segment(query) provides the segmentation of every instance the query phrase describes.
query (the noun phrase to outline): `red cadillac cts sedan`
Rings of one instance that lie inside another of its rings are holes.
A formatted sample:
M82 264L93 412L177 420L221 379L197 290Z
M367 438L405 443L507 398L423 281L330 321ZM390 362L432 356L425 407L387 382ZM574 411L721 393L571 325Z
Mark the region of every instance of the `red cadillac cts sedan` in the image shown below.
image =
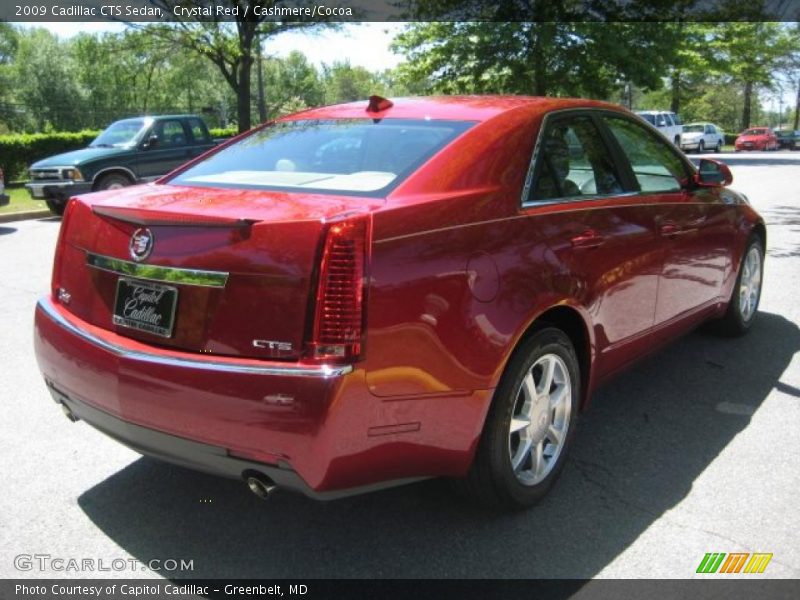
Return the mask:
M743 196L727 188L732 174L723 163L703 159L698 170L654 128L618 106L593 101L518 97L447 97L390 101L374 96L369 101L308 110L253 129L152 184L76 197L67 205L56 250L51 293L39 301L35 317L35 350L48 389L70 418L82 420L139 452L189 467L244 480L260 496L282 487L325 499L429 477L449 476L484 504L530 506L549 490L565 463L578 416L599 384L636 360L709 319L730 335L744 333L755 319L760 294L766 234L764 222Z

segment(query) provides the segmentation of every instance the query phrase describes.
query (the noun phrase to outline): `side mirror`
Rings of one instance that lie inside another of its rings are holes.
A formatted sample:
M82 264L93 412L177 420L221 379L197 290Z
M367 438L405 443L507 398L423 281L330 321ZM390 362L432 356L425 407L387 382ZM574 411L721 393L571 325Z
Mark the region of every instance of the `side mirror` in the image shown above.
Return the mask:
M156 146L158 142L158 136L155 134L151 134L147 139L142 146L143 149L150 149Z
M721 187L730 185L733 180L732 173L727 165L719 161L711 159L700 159L698 172L694 176L695 183L702 187Z

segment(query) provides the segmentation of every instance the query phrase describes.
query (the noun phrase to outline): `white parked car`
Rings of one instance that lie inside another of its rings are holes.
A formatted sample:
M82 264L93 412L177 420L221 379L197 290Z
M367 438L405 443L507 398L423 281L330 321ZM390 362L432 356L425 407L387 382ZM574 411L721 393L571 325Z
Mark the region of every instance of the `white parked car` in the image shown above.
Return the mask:
M673 142L676 146L680 146L681 135L683 129L682 122L679 117L675 113L667 111L636 111L636 114L658 129L666 137Z
M694 150L700 153L708 151L720 152L725 141L724 134L721 128L711 123L702 122L684 125L680 145L683 150L687 152Z

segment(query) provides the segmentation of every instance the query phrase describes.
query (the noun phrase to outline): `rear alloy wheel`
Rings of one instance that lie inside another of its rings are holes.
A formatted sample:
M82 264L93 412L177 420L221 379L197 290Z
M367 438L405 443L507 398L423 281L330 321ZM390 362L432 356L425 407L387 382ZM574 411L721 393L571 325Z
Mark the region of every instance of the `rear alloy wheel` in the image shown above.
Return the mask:
M562 470L574 433L580 390L579 364L571 341L561 330L548 327L537 332L523 344L510 363L496 391L474 462L462 487L480 503L491 507L522 508L532 506L548 492Z
M722 149L722 141L720 140L719 139L715 147L715 153L721 153Z
M698 153L704 153L705 151L705 145L703 140L700 140L697 149Z
M735 286L725 315L719 322L721 332L727 335L742 335L748 331L756 317L762 285L764 251L762 243L758 236L751 236L741 262Z
M118 189L129 186L132 184L131 180L127 177L121 174L111 173L110 174L103 176L98 182L95 187L95 191L109 190Z

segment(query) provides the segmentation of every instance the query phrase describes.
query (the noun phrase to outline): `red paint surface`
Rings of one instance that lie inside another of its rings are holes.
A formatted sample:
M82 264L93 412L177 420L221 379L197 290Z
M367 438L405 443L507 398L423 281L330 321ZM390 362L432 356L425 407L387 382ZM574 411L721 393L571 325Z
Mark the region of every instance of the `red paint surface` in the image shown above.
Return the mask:
M352 374L329 381L270 376L220 375L211 371L145 365L114 357L66 333L41 314L36 317L36 353L44 375L68 393L128 421L215 445L270 463L285 459L314 490L332 490L402 477L464 474L471 461L493 392L518 341L540 316L556 306L575 315L583 325L586 343L577 350L589 360L584 400L599 382L708 317L722 313L731 294L745 241L761 218L735 192L724 188L698 188L665 194L644 194L521 207L519 198L543 114L554 109L593 107L621 111L616 107L586 100L487 98L402 100L380 113L365 113L366 103L314 109L289 118L445 118L481 121L424 164L385 199L170 186L168 182L87 196L75 200L63 228L63 246L56 263L55 281L72 294L71 303L58 309L81 328L119 344L165 356L206 356L287 364L308 361L303 349L311 328L321 250L328 222L353 211L371 220L371 243L367 253L364 348ZM156 246L147 264L226 271L231 274L225 289L180 286L175 335L169 339L114 328L110 323L116 276L85 267L85 251L128 260L128 241L136 225L91 211L96 204L153 224ZM276 358L251 345L252 338L289 341L294 350Z

